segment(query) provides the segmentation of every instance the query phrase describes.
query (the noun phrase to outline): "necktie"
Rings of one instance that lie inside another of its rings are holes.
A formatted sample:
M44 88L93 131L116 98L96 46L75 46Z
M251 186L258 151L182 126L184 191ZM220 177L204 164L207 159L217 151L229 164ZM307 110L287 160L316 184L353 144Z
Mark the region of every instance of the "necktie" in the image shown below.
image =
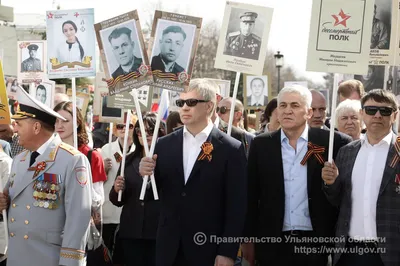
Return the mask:
M36 151L35 151L31 154L30 161L30 166L32 166L35 161L35 160L40 154Z

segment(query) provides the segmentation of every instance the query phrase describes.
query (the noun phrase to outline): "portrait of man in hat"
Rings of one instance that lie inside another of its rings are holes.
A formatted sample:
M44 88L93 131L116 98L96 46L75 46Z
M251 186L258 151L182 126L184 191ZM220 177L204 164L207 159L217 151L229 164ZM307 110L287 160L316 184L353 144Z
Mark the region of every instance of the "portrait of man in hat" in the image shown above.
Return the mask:
M21 72L41 72L42 70L41 64L41 60L37 58L36 59L38 49L39 49L38 45L34 44L31 44L27 46L27 48L29 51L29 58L25 59L21 64Z
M242 12L240 15L240 30L228 33L225 44L224 50L224 54L239 57L255 60L258 60L261 46L261 38L254 33L253 33L258 15L256 12ZM230 21L230 23L236 23L237 18L232 18L236 20Z

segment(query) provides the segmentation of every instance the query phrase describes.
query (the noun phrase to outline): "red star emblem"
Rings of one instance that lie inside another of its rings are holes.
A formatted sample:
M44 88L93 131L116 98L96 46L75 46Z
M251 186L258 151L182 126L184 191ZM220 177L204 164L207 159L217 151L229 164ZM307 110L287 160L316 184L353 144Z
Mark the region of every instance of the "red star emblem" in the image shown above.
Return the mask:
M76 17L80 16L79 15L79 13L77 12L73 15Z
M51 12L47 14L48 19L52 19L53 18L53 14Z
M345 27L347 27L346 22L351 16L346 15L342 9L341 9L340 13L337 15L333 15L331 16L335 19L335 23L334 26L336 26L340 24L341 24Z

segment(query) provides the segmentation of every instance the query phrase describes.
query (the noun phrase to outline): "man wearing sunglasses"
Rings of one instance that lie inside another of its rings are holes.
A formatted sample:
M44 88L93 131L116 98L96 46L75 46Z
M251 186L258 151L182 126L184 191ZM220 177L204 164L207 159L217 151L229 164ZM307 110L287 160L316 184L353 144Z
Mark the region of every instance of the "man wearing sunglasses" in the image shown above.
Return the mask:
M139 171L142 176L150 175L154 172L158 188L163 192L160 196L162 202L159 227L157 239L156 262L158 266L202 266L206 265L233 266L239 247L239 243L232 241L216 242L214 237L238 237L242 235L246 210L246 159L243 147L241 143L218 130L211 121L210 117L215 112L217 83L204 79L193 79L186 92L181 93L176 105L180 107L180 118L185 126L158 140L153 158L144 157L140 164Z
M336 234L339 238L343 236L349 241L336 243L337 247L345 248L368 248L368 253L360 254L349 252L342 252L335 254L334 259L335 265L345 266L350 265L400 265L400 241L399 232L400 202L400 139L391 130L398 114L398 105L394 95L390 92L378 88L367 93L361 100L362 108L361 115L368 131L364 139L355 141L342 148L339 152L335 164L325 163L322 173L322 177L325 183L324 189L330 202L340 208L340 212L337 225Z

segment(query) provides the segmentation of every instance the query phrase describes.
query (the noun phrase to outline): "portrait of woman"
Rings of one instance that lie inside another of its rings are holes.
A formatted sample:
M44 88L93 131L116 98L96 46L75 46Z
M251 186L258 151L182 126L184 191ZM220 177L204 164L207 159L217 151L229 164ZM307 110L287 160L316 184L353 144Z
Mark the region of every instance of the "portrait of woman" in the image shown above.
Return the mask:
M65 42L61 43L58 47L57 52L57 57L60 63L69 62L82 62L85 55L85 51L78 38L77 33L78 29L76 24L70 20L66 20L62 25L62 32L66 38Z

